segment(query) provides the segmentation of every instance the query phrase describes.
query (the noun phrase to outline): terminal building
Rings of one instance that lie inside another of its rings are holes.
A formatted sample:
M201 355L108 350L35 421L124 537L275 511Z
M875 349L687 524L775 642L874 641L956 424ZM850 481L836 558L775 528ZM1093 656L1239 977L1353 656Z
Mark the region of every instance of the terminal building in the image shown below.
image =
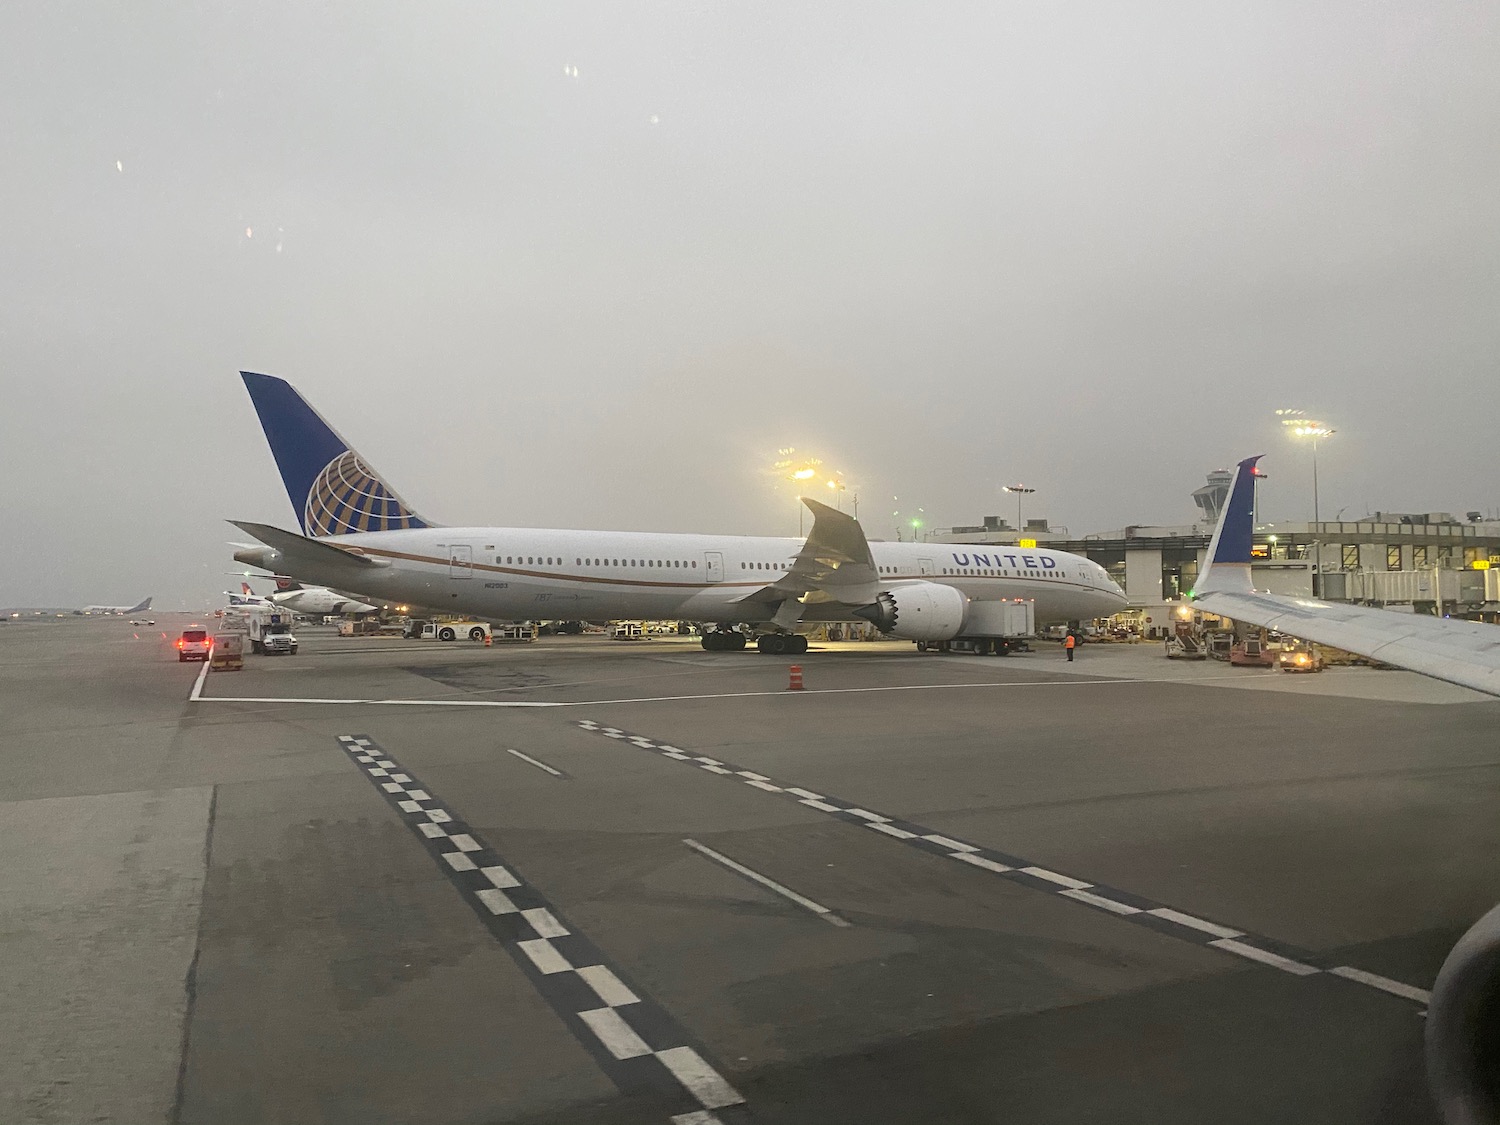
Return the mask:
M1354 521L1256 524L1253 571L1256 588L1292 596L1313 596L1404 611L1495 621L1500 618L1500 521L1484 520L1481 512L1468 512L1462 520L1447 512L1398 513L1377 512ZM1051 528L1047 519L1028 519L1021 529L996 516L987 516L981 525L935 530L931 538L941 542L1003 546L1046 546L1083 555L1102 565L1128 595L1131 617L1148 638L1168 632L1198 576L1233 476L1229 470L1215 470L1192 496L1200 518L1178 526L1132 526L1077 538Z

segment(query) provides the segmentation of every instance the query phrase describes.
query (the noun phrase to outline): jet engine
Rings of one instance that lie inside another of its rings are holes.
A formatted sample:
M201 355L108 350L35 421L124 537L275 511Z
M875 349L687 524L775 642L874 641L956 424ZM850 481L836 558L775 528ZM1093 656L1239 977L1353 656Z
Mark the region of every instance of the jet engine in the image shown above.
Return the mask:
M905 639L925 641L943 641L955 637L962 628L970 600L953 587L930 582L915 582L879 593L874 603L855 611L856 615L871 622L883 633Z
M1500 1122L1500 905L1488 912L1459 940L1447 957L1435 983L1426 1023L1427 1067L1431 1088L1445 1120L1453 1125L1493 1125Z

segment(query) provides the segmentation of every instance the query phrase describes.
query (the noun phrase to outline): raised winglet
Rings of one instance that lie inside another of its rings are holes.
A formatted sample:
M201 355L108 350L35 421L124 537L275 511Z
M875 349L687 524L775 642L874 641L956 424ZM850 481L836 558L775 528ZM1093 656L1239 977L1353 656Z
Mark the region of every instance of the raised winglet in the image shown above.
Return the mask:
M1244 593L1254 591L1251 579L1251 565L1254 528L1254 494L1257 463L1263 455L1256 455L1240 462L1217 527L1208 549L1205 567L1192 592L1195 597L1213 593Z
M378 474L354 451L289 383L277 377L241 371L301 527L307 536L318 537L432 526L413 511Z

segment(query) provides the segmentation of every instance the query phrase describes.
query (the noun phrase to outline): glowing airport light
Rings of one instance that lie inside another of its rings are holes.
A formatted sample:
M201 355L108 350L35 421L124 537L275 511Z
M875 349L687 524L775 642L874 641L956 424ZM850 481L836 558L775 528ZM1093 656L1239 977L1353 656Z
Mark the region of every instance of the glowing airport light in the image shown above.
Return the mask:
M1326 423L1308 416L1304 411L1297 409L1279 409L1275 411L1281 424L1293 438L1311 438L1314 524L1320 525L1317 449L1319 439L1333 436L1337 431ZM1314 545L1315 558L1314 575L1315 581L1314 594L1322 597L1321 535L1318 528L1314 533Z
M1017 496L1017 520L1016 525L1018 532L1022 526L1022 504L1025 496L1035 493L1037 489L1021 484L1002 486L1002 491Z

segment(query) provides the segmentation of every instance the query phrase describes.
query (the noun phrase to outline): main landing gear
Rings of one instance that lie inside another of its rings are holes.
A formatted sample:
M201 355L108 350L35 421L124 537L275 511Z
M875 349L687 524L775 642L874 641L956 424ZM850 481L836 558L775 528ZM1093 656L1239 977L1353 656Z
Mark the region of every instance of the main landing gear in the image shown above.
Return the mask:
M715 629L704 633L701 638L702 648L707 651L740 651L746 648L748 638L745 634L736 630Z
M757 649L760 653L775 655L796 655L805 654L808 650L808 641L805 636L798 634L783 634L767 633L757 638Z
M800 655L808 652L808 640L804 635L792 634L766 633L756 638L755 647L758 652L773 655ZM701 637L702 648L707 651L743 651L747 646L749 638L746 633L730 629L716 629L705 633Z

